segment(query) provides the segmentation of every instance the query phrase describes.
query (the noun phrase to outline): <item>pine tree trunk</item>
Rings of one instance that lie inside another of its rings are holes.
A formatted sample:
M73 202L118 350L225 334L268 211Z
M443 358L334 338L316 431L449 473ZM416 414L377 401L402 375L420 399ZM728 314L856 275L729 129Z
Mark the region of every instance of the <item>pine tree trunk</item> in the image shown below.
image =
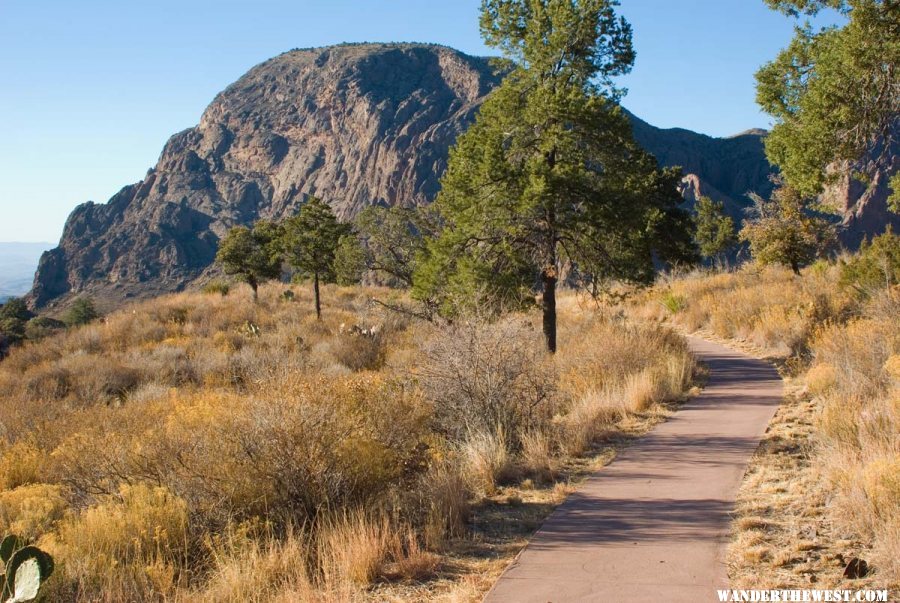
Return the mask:
M556 303L556 291L557 279L554 273L545 271L542 275L543 285L542 303L543 315L543 331L547 348L550 353L555 353L557 349L557 326Z
M317 272L314 275L314 288L315 308L316 312L317 320L321 320L320 290L319 281L319 276Z
M258 283L256 279L251 276L248 280L248 284L251 286L252 292L252 298L254 304L258 302Z

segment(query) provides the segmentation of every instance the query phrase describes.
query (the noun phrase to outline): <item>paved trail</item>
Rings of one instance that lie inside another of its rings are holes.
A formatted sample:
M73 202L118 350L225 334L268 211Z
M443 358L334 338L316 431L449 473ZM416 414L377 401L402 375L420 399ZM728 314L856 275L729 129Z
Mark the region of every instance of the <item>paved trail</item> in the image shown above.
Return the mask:
M719 345L697 338L688 338L692 351L711 368L708 386L669 419L622 452L611 464L592 476L551 515L486 597L486 603L652 602L667 603L717 601L716 588L728 588L724 557L729 531L730 512L746 466L782 397L782 380L770 365Z

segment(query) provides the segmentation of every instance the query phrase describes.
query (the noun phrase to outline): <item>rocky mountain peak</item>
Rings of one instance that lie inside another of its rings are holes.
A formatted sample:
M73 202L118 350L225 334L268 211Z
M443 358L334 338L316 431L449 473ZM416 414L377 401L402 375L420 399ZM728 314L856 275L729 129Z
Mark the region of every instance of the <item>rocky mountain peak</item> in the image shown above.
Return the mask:
M158 163L141 182L125 187L104 205L87 203L75 209L67 222L60 245L42 258L31 295L33 304L40 307L73 293L88 292L114 301L179 289L202 273L213 261L218 239L233 225L294 214L309 194L326 199L341 218L350 218L369 204L413 206L433 201L450 146L473 118L484 97L499 81L487 58L472 57L446 47L422 44L362 44L290 51L254 67L213 99L197 126L173 135L164 147Z
M424 44L347 44L323 48L293 50L257 65L215 97L196 126L171 136L158 161L142 181L124 187L105 204L86 203L77 207L68 219L59 246L42 256L29 298L33 307L51 307L84 292L112 306L126 299L180 290L211 268L219 239L234 225L293 215L310 194L329 202L339 217L349 220L369 204L416 206L434 200L452 143L472 121L481 103L501 79L490 59L470 56L443 46ZM659 129L630 114L636 140L665 166L681 165L685 174L682 191L689 202L701 193L723 201L731 214L741 219L750 191L768 195L772 170L763 153L764 130L750 130L728 138L715 138L678 128ZM863 191L853 181L831 194L832 204L845 212L849 232L879 229L885 186L883 178Z

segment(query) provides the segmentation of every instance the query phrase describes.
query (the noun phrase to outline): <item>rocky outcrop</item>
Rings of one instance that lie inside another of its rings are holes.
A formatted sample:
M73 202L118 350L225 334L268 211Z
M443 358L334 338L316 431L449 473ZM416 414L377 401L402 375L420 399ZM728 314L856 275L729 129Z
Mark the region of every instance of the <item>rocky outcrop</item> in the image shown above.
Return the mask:
M213 263L218 240L232 225L293 214L310 194L327 200L341 218L350 218L368 204L415 205L430 202L436 195L450 145L471 121L483 98L500 81L487 59L472 57L446 47L414 44L376 44L290 51L254 68L215 98L196 127L176 134L167 143L155 168L139 183L125 187L106 204L87 203L77 207L68 220L59 246L42 256L30 297L35 306L42 307L70 294L87 292L112 302L181 289Z
M888 201L891 191L889 182L891 175L900 171L900 141L900 121L895 127L893 146L885 149L883 144L875 146L865 159L852 165L846 163L832 166L833 180L827 184L820 201L840 215L842 219L839 235L842 244L849 249L857 248L863 239L882 232L889 227L896 233L900 232L900 214L889 211Z
M434 200L451 144L472 120L482 101L500 79L488 59L472 57L446 47L420 44L363 44L291 51L258 65L217 96L204 113L198 125L170 137L157 164L142 181L124 188L105 204L86 203L76 208L67 221L59 246L42 256L29 298L34 307L51 307L78 293L88 293L111 305L132 297L143 297L180 290L210 269L220 237L233 225L294 214L310 194L329 202L340 218L348 219L370 204L414 206ZM751 131L720 140L681 129L658 129L631 115L636 139L664 165L684 166L683 192L689 200L702 193L723 201L738 220L748 203L747 192L769 193L771 169L763 155L763 131ZM859 198L848 211L859 213L854 222L869 228L871 201Z
M751 204L748 193L753 192L766 196L771 192L773 186L770 177L775 173L765 157L763 143L767 131L754 129L726 138L716 138L679 128L665 129L657 128L630 114L636 141L656 157L660 164L667 166L681 166L684 174L682 193L691 204L697 196L704 195L723 202L728 213L737 220L743 219L743 210Z

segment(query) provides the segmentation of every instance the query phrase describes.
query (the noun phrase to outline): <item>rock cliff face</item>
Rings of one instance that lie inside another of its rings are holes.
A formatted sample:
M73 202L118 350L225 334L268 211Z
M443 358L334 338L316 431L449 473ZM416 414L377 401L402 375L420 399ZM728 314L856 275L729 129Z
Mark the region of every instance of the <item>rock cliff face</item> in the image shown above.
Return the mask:
M195 278L213 262L218 239L234 224L248 223L259 218L278 218L295 213L309 194L329 201L339 216L347 219L369 204L416 205L434 200L450 146L473 118L479 104L499 80L486 59L469 56L448 48L428 45L400 44L396 45L351 45L288 52L257 66L217 96L204 113L198 126L174 135L165 146L158 163L141 182L125 187L106 204L85 203L74 210L66 224L60 246L42 256L30 298L38 308L70 294L88 292L113 301L177 290Z
M633 115L629 115L632 121L635 137L638 143L654 155L661 164L667 166L681 166L684 173L682 193L691 204L700 194L723 202L728 213L738 220L743 219L743 210L751 203L746 194L753 191L766 197L772 190L770 176L774 173L764 154L763 139L766 134L765 130L750 130L728 138L715 138L679 128L660 129L650 125Z
M882 144L874 148L868 156L851 166L845 165L834 166L836 172L842 175L833 182L827 184L820 200L842 217L839 235L842 244L850 249L858 247L862 240L870 235L880 233L890 226L895 234L900 232L900 215L888 210L888 201L891 191L889 182L891 175L900 171L900 142L895 142L886 150ZM893 135L894 141L900 141L900 120L897 121ZM864 175L855 177L848 175L854 173Z
M165 146L158 163L141 182L125 187L105 204L86 203L76 208L67 221L59 246L42 255L29 299L35 307L52 307L79 293L88 293L109 304L179 290L210 268L220 238L230 227L263 218L279 218L294 214L310 194L328 201L340 217L349 219L369 204L416 206L434 200L450 146L471 121L484 98L500 80L487 59L472 57L446 47L417 44L366 44L291 51L258 65L213 99L197 126L174 135ZM770 168L763 155L761 130L721 140L681 129L660 130L632 116L636 139L664 165L682 165L685 171L684 194L689 200L702 193L724 201L731 213L740 218L748 190L768 194ZM869 224L865 215L855 223Z

